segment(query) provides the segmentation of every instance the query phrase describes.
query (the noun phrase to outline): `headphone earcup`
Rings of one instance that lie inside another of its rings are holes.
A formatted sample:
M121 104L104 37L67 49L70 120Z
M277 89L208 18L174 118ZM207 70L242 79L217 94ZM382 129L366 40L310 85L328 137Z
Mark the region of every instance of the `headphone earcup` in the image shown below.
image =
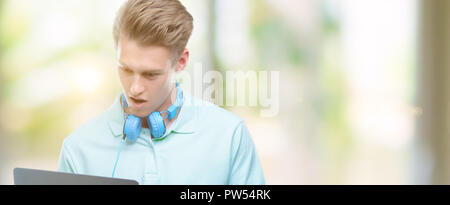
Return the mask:
M163 136L166 130L165 129L165 125L162 117L160 113L156 111L152 113L147 117L147 120L149 128L151 128L151 132L154 138L159 138Z
M127 118L127 119L124 126L124 132L126 136L126 140L127 139L131 141L136 141L141 131L142 126L142 122L141 118L137 117L133 115L129 115Z

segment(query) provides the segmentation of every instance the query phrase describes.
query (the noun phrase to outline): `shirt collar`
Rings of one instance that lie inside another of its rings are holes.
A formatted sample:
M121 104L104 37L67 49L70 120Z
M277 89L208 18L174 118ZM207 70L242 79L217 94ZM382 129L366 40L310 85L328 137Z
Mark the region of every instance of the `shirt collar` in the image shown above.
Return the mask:
M177 117L161 139L165 138L169 134L172 132L180 134L191 134L195 133L194 119L196 116L195 108L192 102L192 97L187 93L183 91L184 103L180 108L179 113ZM119 136L123 136L124 116L124 112L121 106L120 101L120 94L115 97L115 99L113 103L106 111L107 122L110 129L112 133L115 137Z

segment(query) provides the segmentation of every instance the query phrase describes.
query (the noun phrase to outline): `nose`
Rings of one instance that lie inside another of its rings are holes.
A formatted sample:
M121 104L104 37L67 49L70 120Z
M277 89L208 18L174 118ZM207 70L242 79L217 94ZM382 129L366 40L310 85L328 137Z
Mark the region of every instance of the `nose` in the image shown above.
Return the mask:
M137 77L134 77L130 90L130 94L134 97L139 96L144 90L144 86L142 81L140 77L139 76L135 76Z

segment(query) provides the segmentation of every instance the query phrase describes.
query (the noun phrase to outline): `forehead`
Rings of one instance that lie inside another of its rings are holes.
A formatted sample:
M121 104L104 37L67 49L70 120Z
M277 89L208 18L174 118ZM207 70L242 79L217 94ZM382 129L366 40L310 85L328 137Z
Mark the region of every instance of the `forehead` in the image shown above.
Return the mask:
M146 70L164 69L169 65L171 52L169 48L163 46L151 45L148 46L139 44L137 41L126 38L121 38L118 43L118 50L117 56L119 65L127 66L129 69L136 70Z

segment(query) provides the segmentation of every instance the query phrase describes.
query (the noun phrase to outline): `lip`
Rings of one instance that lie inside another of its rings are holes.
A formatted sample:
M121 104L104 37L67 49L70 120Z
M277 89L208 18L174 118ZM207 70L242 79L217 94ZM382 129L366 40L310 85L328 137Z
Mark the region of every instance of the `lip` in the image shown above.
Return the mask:
M137 99L130 97L129 97L130 101L133 105L133 107L138 108L140 108L148 101L144 100Z

